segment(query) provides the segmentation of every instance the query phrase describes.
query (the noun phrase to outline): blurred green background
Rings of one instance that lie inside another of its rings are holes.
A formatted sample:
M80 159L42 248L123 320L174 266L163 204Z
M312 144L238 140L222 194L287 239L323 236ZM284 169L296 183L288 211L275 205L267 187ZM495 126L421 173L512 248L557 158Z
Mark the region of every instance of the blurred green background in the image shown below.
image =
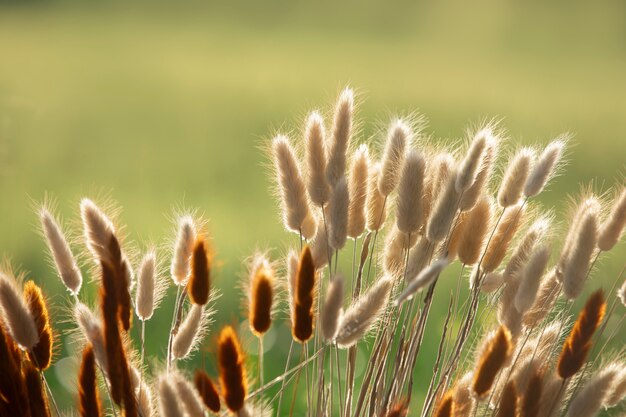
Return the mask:
M75 224L80 197L108 195L123 208L120 218L133 242L163 244L173 237L171 218L175 207L197 207L207 218L220 266L215 282L224 295L219 301L217 319L203 355L208 370L214 373L212 344L217 326L240 321L238 282L243 270L242 261L257 248L276 248L276 256L296 240L283 231L267 172L263 144L277 130L300 134L303 116L314 107L328 112L339 90L348 84L359 91L359 141L381 142L378 132L395 113L422 112L430 119L427 131L441 137L460 138L469 124L501 116L513 143L544 143L564 130L574 133L567 174L558 178L540 199L563 220L566 195L579 191L579 184L593 182L603 192L616 180L623 179L626 153L626 3L622 1L482 1L472 2L364 1L303 3L274 1L169 2L0 2L0 252L38 281L50 296L56 321L66 321L68 301L56 275L47 262L43 243L36 231L37 218L31 207L48 193L58 201L58 213ZM74 348L65 337L58 345L57 364L47 373L63 409L76 401L67 389L74 384ZM163 354L172 307L172 293L147 327L149 355ZM287 327L281 324L268 339L267 379L280 373L289 339ZM608 288L624 265L624 244L602 262L597 276ZM417 368L416 403L428 380L437 337L429 340ZM442 323L446 306L442 303L432 315L433 328ZM83 297L93 300L93 287Z

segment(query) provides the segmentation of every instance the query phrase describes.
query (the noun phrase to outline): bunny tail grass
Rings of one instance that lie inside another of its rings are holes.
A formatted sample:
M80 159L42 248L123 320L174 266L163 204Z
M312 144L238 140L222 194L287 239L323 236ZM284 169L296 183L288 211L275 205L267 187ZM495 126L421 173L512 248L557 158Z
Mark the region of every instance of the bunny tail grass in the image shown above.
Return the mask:
M351 88L345 88L341 93L335 107L330 145L328 152L328 163L326 169L326 177L331 189L345 175L346 165L346 155L349 148L352 133L352 129L354 106L354 94Z
M16 287L15 279L0 272L0 310L2 321L8 330L10 335L19 345L28 350L32 349L39 342L39 335L35 321L29 310L28 306L19 293Z
M592 337L602 321L606 310L606 303L603 291L599 289L589 297L575 324L563 345L561 353L558 359L557 372L560 378L564 379L568 379L575 375L581 368L585 362L592 343Z
M97 417L101 416L101 409L96 376L96 366L94 352L92 346L88 344L83 351L78 380L79 404L80 417Z
M194 247L194 243L196 239L196 227L193 218L187 215L181 217L178 221L178 228L177 237L175 242L174 251L171 263L171 275L175 285L185 285L188 279L190 272L190 258Z
M219 394L215 386L212 381L206 373L206 372L201 369L197 369L194 375L194 384L203 402L208 409L215 413L219 412L221 407Z
M76 295L80 290L83 280L81 272L75 260L68 243L59 225L50 212L45 209L41 209L40 214L40 219L45 238L49 249L51 253L58 273L61 279L71 294Z
M47 304L40 288L32 281L27 281L24 285L24 297L30 313L34 320L38 334L38 342L29 350L28 355L36 368L41 371L46 370L50 365L52 359L53 341L53 336Z
M223 398L229 410L233 412L237 412L243 408L245 399L247 395L247 384L243 353L237 336L232 327L226 326L221 330L218 341L218 365Z
M200 305L208 304L210 292L210 280L211 262L206 240L203 238L198 238L194 245L191 257L191 274L187 286L188 295L192 303Z

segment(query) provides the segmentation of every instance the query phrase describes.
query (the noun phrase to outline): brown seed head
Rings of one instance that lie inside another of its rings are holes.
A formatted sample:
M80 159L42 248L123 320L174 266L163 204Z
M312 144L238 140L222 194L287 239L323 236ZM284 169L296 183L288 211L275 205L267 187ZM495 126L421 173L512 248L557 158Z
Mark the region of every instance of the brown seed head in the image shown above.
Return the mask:
M500 326L500 328L491 340L482 355L475 373L473 384L473 391L478 397L482 397L489 392L499 372L502 368L507 360L510 354L512 346L511 341L511 334L504 326Z
M568 379L575 375L581 368L586 360L587 356L592 344L592 338L595 332L602 321L606 310L606 303L603 291L599 289L589 297L575 324L569 336L564 343L558 360L557 371L558 375L563 379Z
M24 298L28 306L30 312L34 320L39 336L39 340L28 352L29 357L37 369L42 370L47 369L50 365L52 357L53 339L53 333L50 324L50 318L48 312L47 305L41 290L34 282L29 280L24 284Z
M205 371L197 369L194 375L194 383L197 390L204 403L208 409L217 414L220 410L220 400L218 392L215 386Z
M518 395L516 385L514 380L510 379L505 386L503 390L500 402L500 406L498 410L497 417L518 417Z
M237 335L232 327L226 326L222 330L219 336L218 343L218 363L220 378L220 382L223 392L223 396L227 406L232 412L236 412L243 408L245 399L247 394L247 387L246 374L244 366L244 358Z
M271 324L271 314L273 299L273 289L274 273L268 262L261 262L255 269L251 277L250 288L250 295L249 318L251 329L258 337L268 331Z
M26 389L28 393L28 399L30 406L30 417L50 417L50 413L48 405L48 401L46 393L42 384L42 379L38 370L31 364L26 364L24 371L24 378Z
M187 287L190 300L195 304L204 305L208 302L210 293L210 275L211 265L209 253L206 240L201 237L197 239L192 252L191 262L192 266L191 275Z
M101 410L96 377L96 369L94 352L92 347L89 344L83 351L82 359L79 374L78 388L79 392L79 409L81 417L99 417L101 414Z
M434 415L436 417L452 417L454 414L454 399L453 390L449 390L444 396L441 400Z

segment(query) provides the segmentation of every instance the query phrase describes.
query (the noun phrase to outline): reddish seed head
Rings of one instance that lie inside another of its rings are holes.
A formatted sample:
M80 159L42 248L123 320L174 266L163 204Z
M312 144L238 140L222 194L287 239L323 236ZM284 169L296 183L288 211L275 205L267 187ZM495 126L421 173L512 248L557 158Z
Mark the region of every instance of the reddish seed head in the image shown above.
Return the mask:
M270 328L271 322L271 313L273 297L273 272L269 266L262 264L257 269L252 278L250 292L251 290L249 314L249 320L252 331L258 336L262 335Z
M243 408L245 398L247 394L247 388L246 375L244 365L244 358L237 335L231 326L225 326L221 332L218 341L218 361L220 378L220 382L223 392L223 396L227 406L231 411L236 412Z
M191 276L188 285L188 292L190 300L195 304L204 305L208 302L210 293L210 257L205 239L201 237L197 239L193 249L191 261L192 267Z
M46 370L50 365L52 357L53 337L46 301L40 288L32 281L27 281L24 286L24 297L35 323L39 336L39 340L28 353L30 359L38 370Z
M198 369L195 373L194 378L194 383L197 390L204 403L208 409L215 413L219 412L221 407L219 395L216 388L211 380L207 374L202 370Z

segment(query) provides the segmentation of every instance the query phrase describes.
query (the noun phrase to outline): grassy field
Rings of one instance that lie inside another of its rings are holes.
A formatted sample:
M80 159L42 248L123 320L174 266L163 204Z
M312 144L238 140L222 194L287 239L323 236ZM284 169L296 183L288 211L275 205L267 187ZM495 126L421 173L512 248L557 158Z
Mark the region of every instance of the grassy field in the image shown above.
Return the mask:
M410 2L318 3L307 6L275 1L208 5L191 2L174 9L166 3L133 6L34 2L26 5L0 4L0 252L40 283L52 299L56 321L63 321L67 302L58 279L47 263L32 206L49 195L58 201L58 212L67 220L76 222L78 202L81 196L109 196L124 207L120 219L133 241L162 244L172 237L171 215L177 207L196 207L210 220L209 227L221 266L215 284L223 291L217 323L235 322L241 315L232 307L243 259L256 248L272 247L279 253L296 239L282 231L261 148L276 130L299 135L304 114L313 107L328 110L338 91L347 84L359 90L359 140L380 147L380 131L392 115L419 111L429 118L427 132L442 138L461 138L467 126L491 117L501 117L513 143L545 142L565 130L574 133L567 174L559 178L540 199L563 220L566 195L577 192L580 184L594 182L600 192L625 175L626 137L626 4L622 2L480 2L472 5L447 1L430 4ZM148 327L149 337L163 342L148 345L149 354L163 353L171 306L168 302ZM59 378L73 385L72 368L56 366L50 376L64 408L72 404L72 396L59 385ZM600 276L607 284L619 274L626 253L623 243L611 258L602 263ZM60 341L56 363L71 364L72 346ZM276 359L287 346L286 327L278 329ZM418 369L429 378L428 359L436 347L431 342ZM433 329L443 314L433 315ZM213 370L210 353L206 358L208 368Z

